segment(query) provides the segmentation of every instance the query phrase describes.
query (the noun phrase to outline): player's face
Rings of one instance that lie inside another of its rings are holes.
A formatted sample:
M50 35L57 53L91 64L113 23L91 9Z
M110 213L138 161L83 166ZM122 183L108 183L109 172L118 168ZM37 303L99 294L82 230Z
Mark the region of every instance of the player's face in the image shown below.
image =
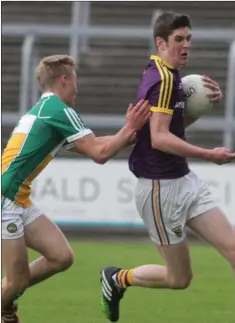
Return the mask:
M63 101L68 105L72 107L74 107L78 90L77 89L77 76L75 71L73 71L71 75L63 75L60 80L60 82L62 90L61 96L63 97Z
M72 75L68 76L67 79L67 83L66 98L68 102L69 105L73 107L75 106L75 103L78 90L77 87L77 76L75 71L73 71Z
M175 68L179 68L185 65L187 62L189 56L189 52L191 44L191 32L189 28L188 27L184 27L176 30L168 37L168 41L166 43L166 53L167 57L169 57L171 63Z

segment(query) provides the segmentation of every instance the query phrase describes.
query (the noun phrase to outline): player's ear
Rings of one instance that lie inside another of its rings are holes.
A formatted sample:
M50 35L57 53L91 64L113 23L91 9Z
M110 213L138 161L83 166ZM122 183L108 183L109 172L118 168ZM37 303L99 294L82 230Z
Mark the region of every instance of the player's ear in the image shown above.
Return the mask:
M166 46L166 43L164 39L160 37L156 37L155 41L156 45L159 50L165 50Z
M63 88L64 87L65 87L67 83L67 80L68 76L66 75L62 75L60 78L60 82Z

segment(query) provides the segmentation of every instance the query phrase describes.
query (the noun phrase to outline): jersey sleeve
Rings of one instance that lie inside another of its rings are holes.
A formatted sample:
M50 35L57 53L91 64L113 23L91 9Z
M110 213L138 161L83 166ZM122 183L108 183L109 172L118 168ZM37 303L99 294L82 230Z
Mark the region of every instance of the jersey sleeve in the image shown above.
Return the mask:
M92 133L91 129L88 128L85 124L82 119L76 112L73 108L66 106L65 105L62 109L58 109L57 113L53 114L53 115L50 121L51 125L56 128L59 133L65 138L67 143L70 143L91 133Z
M70 150L75 147L74 143L72 142L68 143L68 141L66 141L63 145L63 147L64 149L69 151Z
M166 68L163 68L159 63L158 70L160 75L159 80L151 89L149 92L149 100L151 105L150 110L153 112L159 112L171 115L173 114L174 108L174 107L170 105L173 92L173 73Z

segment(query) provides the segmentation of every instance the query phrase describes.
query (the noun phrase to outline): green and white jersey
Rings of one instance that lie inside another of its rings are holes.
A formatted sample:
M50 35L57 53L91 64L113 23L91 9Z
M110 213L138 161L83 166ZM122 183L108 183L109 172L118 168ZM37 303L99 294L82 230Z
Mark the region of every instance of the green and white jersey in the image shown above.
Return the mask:
M20 119L14 130L2 155L2 195L6 197L23 207L28 207L31 203L30 197L32 180L40 173L59 151L61 147L93 132L83 123L80 116L72 108L68 106L55 95L52 93L44 93L35 106L25 115Z

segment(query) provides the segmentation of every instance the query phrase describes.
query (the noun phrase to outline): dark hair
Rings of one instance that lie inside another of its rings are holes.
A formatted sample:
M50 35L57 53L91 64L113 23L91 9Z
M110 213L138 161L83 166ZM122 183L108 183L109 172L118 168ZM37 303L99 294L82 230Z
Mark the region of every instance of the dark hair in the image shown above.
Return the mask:
M174 12L164 12L157 18L154 24L153 31L154 41L156 37L160 37L167 41L169 36L174 32L174 30L184 27L187 27L191 29L191 23L190 19L188 15L178 14Z

